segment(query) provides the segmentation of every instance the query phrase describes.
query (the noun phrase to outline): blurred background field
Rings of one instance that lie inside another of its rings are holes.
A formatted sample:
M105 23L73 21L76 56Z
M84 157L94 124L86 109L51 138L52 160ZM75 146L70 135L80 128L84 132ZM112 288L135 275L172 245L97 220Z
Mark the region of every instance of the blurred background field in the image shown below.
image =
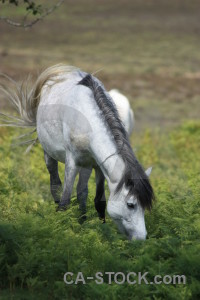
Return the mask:
M30 73L37 73L44 68L59 62L77 66L86 71L93 72L103 69L97 76L104 82L107 89L118 88L128 96L136 113L136 130L158 126L164 129L178 124L184 119L199 118L200 66L200 6L199 1L180 0L170 1L163 0L137 1L103 1L86 0L82 1L71 1L67 0L56 12L43 21L34 26L30 31L11 27L1 22L0 27L0 71L5 72L21 80ZM0 9L1 15L11 13L1 5ZM20 9L18 15L23 13Z
M99 0L67 0L58 10L31 29L26 30L12 27L2 22L0 24L0 72L5 73L20 82L30 74L36 75L42 70L51 65L62 62L79 67L85 71L92 72L100 70L96 76L103 81L106 89L117 88L128 97L135 114L135 129L131 139L132 147L137 149L136 153L145 168L154 165L151 178L157 200L151 213L146 212L146 220L149 239L145 242L128 242L118 232L111 220L107 216L107 224L102 225L98 219L93 204L95 191L94 178L91 179L88 206L88 220L81 226L78 221L78 207L74 193L70 210L62 214L56 214L49 190L49 178L43 159L43 154L40 144L36 146L28 156L23 155L24 148L10 148L14 138L23 131L0 128L0 299L124 299L199 299L200 293L199 233L200 229L199 216L200 208L200 161L199 157L200 141L200 2L196 0L122 0ZM75 286L64 286L63 275L66 271L81 272L90 277L97 271L123 271L149 271L152 277L157 274L184 274L187 278L187 285L146 285L136 286L108 284L99 285L91 284ZM7 6L0 5L0 15L8 15L19 20L24 13L20 8L17 12ZM0 111L12 111L4 96L0 94ZM50 5L53 1L39 1ZM63 166L60 166L61 177L63 177Z

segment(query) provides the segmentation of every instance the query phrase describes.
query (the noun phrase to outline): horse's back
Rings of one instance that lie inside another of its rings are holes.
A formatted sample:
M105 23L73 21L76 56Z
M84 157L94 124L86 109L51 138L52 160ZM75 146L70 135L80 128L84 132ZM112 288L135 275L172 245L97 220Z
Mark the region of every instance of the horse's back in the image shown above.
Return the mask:
M131 135L134 125L134 114L132 109L131 108L128 98L121 93L117 90L115 89L113 89L109 91L109 93L115 104L117 108L120 118L122 121L128 134Z
M102 140L106 134L106 128L101 117L92 92L89 88L78 84L83 77L85 73L78 72L67 77L65 80L58 82L50 87L47 86L43 89L40 102L38 107L37 118L37 127L38 137L43 148L53 158L60 161L65 162L66 153L71 151L78 161L80 157L84 156L91 160L92 160L91 151L96 151L94 148L99 144L99 140ZM86 161L86 165L91 163ZM108 143L110 141L104 141Z

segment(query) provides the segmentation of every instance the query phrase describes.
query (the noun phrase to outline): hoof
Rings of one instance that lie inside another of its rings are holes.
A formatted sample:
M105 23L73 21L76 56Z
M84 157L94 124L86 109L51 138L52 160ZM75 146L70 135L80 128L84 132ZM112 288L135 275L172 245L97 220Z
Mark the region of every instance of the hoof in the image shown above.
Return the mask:
M105 224L105 212L98 212L98 215L99 219L104 221Z
M81 215L78 220L79 224L81 225L87 220L87 216L85 215Z
M66 205L59 205L56 210L57 212L60 211L66 211L67 207Z
M102 224L106 223L105 217L99 217L99 220L102 221Z

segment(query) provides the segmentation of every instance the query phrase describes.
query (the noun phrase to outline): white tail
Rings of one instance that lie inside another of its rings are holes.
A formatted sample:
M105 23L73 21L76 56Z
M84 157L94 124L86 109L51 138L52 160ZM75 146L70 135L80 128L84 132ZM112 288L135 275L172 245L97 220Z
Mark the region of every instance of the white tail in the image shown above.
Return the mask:
M26 135L31 135L36 129L36 120L37 110L40 100L41 92L44 85L47 84L51 86L57 82L62 80L56 76L68 73L78 69L72 66L68 66L61 64L59 64L46 69L43 73L41 73L35 82L31 86L31 78L29 77L25 81L20 84L15 81L10 77L4 74L0 74L0 76L9 82L9 84L0 83L0 89L5 95L7 99L15 108L19 114L19 117L8 115L9 114L0 113L1 120L0 127L4 126L11 127L22 127L24 128L31 127L35 129ZM26 149L32 148L30 146L36 144L37 138L17 144L19 145L26 144L29 142L33 143Z

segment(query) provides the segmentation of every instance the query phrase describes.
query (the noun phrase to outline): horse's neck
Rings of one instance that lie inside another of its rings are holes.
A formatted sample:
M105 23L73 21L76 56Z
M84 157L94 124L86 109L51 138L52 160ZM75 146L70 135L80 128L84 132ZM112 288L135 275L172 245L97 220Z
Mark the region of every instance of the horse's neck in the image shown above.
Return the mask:
M97 163L101 169L108 183L109 188L111 193L114 188L120 181L125 169L125 164L122 158L118 153L118 149L109 132L104 124L102 125L103 121L96 118L95 122L93 122L92 126L94 134L90 145L91 151Z
M110 192L114 192L117 186L123 175L125 168L125 164L123 160L119 154L113 154L104 161L101 167L103 173L107 180Z

